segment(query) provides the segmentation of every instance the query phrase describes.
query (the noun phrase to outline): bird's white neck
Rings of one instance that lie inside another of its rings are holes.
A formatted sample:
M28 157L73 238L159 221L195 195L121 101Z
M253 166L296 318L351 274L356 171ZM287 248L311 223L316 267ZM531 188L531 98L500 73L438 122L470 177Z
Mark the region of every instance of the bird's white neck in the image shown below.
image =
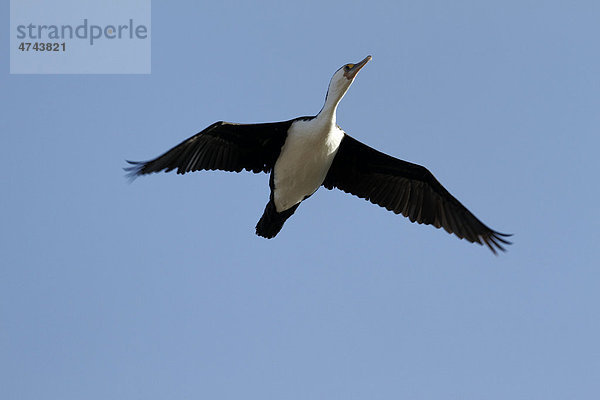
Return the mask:
M347 91L351 83L344 78L340 79L336 74L332 79L329 85L328 91L326 96L325 103L323 107L316 118L331 121L334 125L336 122L336 110L339 103Z

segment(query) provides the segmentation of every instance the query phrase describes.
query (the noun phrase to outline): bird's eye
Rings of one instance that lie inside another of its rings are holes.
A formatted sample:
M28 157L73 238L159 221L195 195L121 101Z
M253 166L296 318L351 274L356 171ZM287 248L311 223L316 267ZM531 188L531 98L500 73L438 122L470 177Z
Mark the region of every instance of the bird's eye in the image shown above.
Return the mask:
M354 66L354 64L348 64L345 66L349 69L352 69Z

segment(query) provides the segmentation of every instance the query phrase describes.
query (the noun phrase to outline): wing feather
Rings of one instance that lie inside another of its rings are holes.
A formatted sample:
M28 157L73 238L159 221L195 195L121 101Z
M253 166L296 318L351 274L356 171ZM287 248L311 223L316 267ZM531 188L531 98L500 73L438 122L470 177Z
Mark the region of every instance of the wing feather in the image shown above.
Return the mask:
M285 140L289 127L296 119L288 121L272 123L250 124L237 124L220 121L213 124L197 134L185 140L157 158L143 162L127 161L132 166L125 168L128 178L134 179L138 176L163 171L168 172L176 170L178 174L202 170L221 170L235 172L240 172L244 169L255 173L271 171L279 154Z
M498 250L505 251L504 245L512 244L506 239L509 235L492 230L478 219L440 184L430 171L419 165L400 160L380 152L364 144L349 136L345 135L323 185L329 189L337 188L343 191L368 200L397 214L402 214L412 222L433 225L470 242L487 245L495 255Z

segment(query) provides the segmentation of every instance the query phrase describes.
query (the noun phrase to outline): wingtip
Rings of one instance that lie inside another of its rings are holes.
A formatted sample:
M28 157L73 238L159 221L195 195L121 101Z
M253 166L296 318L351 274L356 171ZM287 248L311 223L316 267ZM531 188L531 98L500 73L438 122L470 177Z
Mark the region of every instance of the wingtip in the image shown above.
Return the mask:
M511 245L514 244L510 241L503 238L513 237L511 236L513 236L512 232L511 234L498 232L494 231L493 234L494 238L507 245Z
M135 179L141 175L141 171L145 163L141 162L126 160L125 161L132 166L123 167L123 170L126 172L125 177L128 181L130 183L132 183Z
M484 242L492 252L493 254L497 256L499 255L498 250L502 252L506 252L508 250L504 246L512 245L512 242L503 238L513 236L513 234L509 234L493 231L491 231L487 237L482 238Z

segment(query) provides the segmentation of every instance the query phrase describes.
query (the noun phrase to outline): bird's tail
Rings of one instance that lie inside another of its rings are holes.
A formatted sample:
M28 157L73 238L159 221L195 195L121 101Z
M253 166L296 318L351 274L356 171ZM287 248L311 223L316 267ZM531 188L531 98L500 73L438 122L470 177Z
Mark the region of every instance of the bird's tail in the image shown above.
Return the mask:
M277 212L273 199L272 198L266 206L263 214L256 226L256 234L262 237L270 239L276 236L282 228L286 220L292 215L298 207L300 203L297 204L287 210L281 212Z

